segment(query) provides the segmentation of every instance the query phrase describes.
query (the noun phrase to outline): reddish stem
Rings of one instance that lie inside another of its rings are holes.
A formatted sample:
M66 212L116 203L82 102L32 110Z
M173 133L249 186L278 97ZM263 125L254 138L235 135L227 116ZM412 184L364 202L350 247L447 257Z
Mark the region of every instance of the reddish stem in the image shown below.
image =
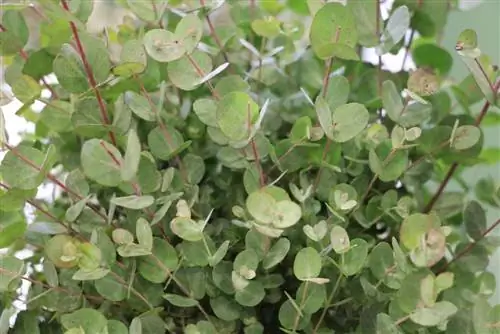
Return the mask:
M447 173L444 179L441 183L437 191L423 210L423 213L427 213L430 212L441 195L458 167L458 163L453 163ZM484 118L490 106L490 102L486 101L481 110L478 116L475 121L475 126L479 126ZM496 98L497 93L500 88L500 80L495 85L493 89Z
M53 175L49 173L45 173L44 176L49 180L58 186L64 191L80 200L84 198L79 194L69 188L63 183L60 181ZM14 147L4 142L4 146L11 151L14 155L27 164L39 172L43 172L42 169L29 159L24 156ZM107 217L99 210L93 206L89 203L85 204L106 221L107 221Z
M225 51L224 50L223 45L219 37L216 32L215 28L211 20L209 15L207 13L206 18L206 20L213 38L219 48L222 55L225 61L225 62L229 63L229 60L227 55ZM205 7L205 0L200 0L201 7Z
M196 62L192 57L192 56L188 54L186 55L189 61L195 69L195 70L200 77L200 79L204 77L206 75ZM206 83L213 96L216 100L220 100L220 97L216 92L209 79Z
M94 76L92 69L88 61L75 24L73 21L69 21L72 32L76 43L77 50L82 60L83 65L89 82L94 92L99 106L101 119L104 125L110 125L110 120L107 111L106 106L100 92L97 87L97 83ZM114 132L110 131L108 133L111 143L115 146L117 146L115 137ZM61 0L62 5L64 9L68 12L70 12L69 7L66 0Z
M251 141L251 145L255 161L255 163L259 173L260 185L262 187L264 187L265 183L265 178L263 170L260 162L260 158L257 149L256 144L254 138L252 138ZM249 133L251 130L251 119L250 104L248 104L247 107L248 128Z
M471 243L454 257L451 261L444 265L440 271L439 270L440 273L446 271L449 266L471 251L476 245L490 233L498 226L500 225L500 219L498 219L498 220L482 233L480 237L473 242Z

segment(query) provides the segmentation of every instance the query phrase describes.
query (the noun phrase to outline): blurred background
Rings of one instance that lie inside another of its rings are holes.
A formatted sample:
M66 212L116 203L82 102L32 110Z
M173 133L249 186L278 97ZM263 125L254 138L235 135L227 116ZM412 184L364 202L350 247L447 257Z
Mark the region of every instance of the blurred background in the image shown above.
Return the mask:
M498 65L500 53L500 0L459 0L461 7L469 10L465 12L451 12L443 37L442 46L455 58L451 74L452 79L458 81L468 75L468 70L459 58L454 49L458 33L467 28L476 30L479 37L479 45L482 50L491 57L492 61ZM94 0L94 11L88 23L89 30L97 32L102 30L105 25L113 26L120 24L127 12L117 7L114 0ZM14 114L22 105L19 101L14 100L1 107L5 119L10 142L13 146L20 142L22 133L34 131L33 124ZM474 198L474 185L478 180L489 176L493 178L496 184L500 184L500 164L494 164L477 166L468 170L464 175L464 179L471 187L470 199ZM500 123L483 127L485 136L485 147L500 147ZM383 57L384 67L390 70L399 71L403 60L404 51L397 55L388 55ZM495 274L498 288L500 288L500 251L497 251L490 264L490 270ZM40 188L37 198L51 198L55 190L50 184ZM500 217L500 209L488 207L487 217L490 224ZM368 49L364 56L371 62L376 63L377 58L374 52ZM11 92L9 87L0 81L0 89L2 93L2 99ZM26 10L30 18L26 21L35 26L40 18ZM385 9L381 12L385 16L393 1L387 0L384 3ZM492 298L492 302L500 304L500 291L497 290L496 294ZM460 189L452 180L448 186L447 190ZM15 0L0 0L0 8L7 3L14 4ZM477 114L484 102L480 102L473 109ZM42 109L43 103L34 104L34 111ZM37 35L32 35L28 44L37 42ZM408 68L412 68L413 64L410 58L406 63ZM3 66L0 66L0 80L3 78ZM490 108L490 112L499 112L498 108ZM500 237L500 229L492 233ZM0 151L0 162L5 154ZM429 1L450 1L448 0L425 0ZM49 78L49 83L56 78ZM222 16L214 19L223 19ZM29 210L26 215L31 215ZM500 156L500 150L496 153Z

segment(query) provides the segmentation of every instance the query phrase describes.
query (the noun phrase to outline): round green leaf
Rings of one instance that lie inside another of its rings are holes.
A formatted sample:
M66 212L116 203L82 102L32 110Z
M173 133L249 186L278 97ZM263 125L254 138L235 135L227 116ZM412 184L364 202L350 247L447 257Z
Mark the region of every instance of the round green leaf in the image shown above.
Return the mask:
M291 244L289 240L285 238L279 238L276 242L269 250L266 254L262 262L262 265L265 270L269 270L278 264L281 263L288 253L290 249Z
M138 117L147 121L156 121L156 115L153 110L146 97L139 94L131 91L124 92L123 99L126 107L130 108L131 111Z
M458 311L458 308L453 304L447 301L440 301L435 304L431 307L418 308L410 315L410 319L414 322L423 326L436 326L444 322Z
M147 32L144 36L143 41L145 48L150 57L157 61L162 62L170 62L176 60L180 58L184 55L186 51L183 45L177 36L171 32L167 30L163 29L152 29Z
M247 269L254 270L254 272L257 268L259 263L259 259L257 253L254 251L250 249L246 249L238 254L235 259L233 263L233 267L239 274L243 267Z
M221 319L225 321L233 321L239 319L241 311L241 306L233 300L226 297L222 295L218 296L218 297L210 299L210 305L216 316Z
M170 225L171 229L176 235L185 240L190 241L197 241L202 240L203 236L203 229L204 225L197 222L189 218L185 217L176 217L171 221Z
M112 145L102 140L96 139L90 139L83 144L81 154L81 162L83 170L86 176L104 186L112 187L113 186L117 186L121 181L121 176L120 167L123 161L120 151Z
M427 44L420 44L413 49L412 53L412 57L417 67L423 67L427 66L434 69L438 71L440 75L446 75L450 70L452 66L453 60L451 55L444 49L438 46L438 45L426 43Z
M440 224L439 218L435 215L431 215L416 213L406 218L403 222L401 226L400 233L400 238L401 242L407 249L412 250L420 246L421 239L430 229L434 228L438 228Z
M249 213L259 222L264 224L268 224L272 222L274 218L274 213L276 202L272 196L261 191L256 191L249 195L246 201L246 206Z
M347 252L350 248L350 240L348 235L345 229L339 225L335 225L332 229L330 233L330 240L333 250L338 254L342 254Z
M295 258L293 267L294 275L300 280L306 280L311 278L315 278L319 275L321 270L322 264L321 258L319 254L313 247L307 247L300 250L297 254Z
M107 327L107 320L104 315L100 312L94 309L88 308L82 308L72 313L61 315L61 322L65 329L69 330L69 329L81 327L86 333L100 333L104 331Z
M77 52L68 44L63 44L60 53L55 59L53 63L54 74L55 74L61 86L70 93L82 93L88 90L89 86L86 74L83 68L83 65Z
M481 132L479 128L475 126L469 125L464 125L457 128L454 134L454 137L452 141L452 147L457 150L465 150L475 145L479 141L481 136Z
M361 271L365 264L368 254L368 243L363 239L356 238L351 241L351 246L349 250L344 254L341 266L344 272L347 276L351 276L356 274Z
M39 98L42 92L42 88L36 80L31 77L27 75L22 75L14 82L12 86L12 90L16 97L18 99L22 102L27 103L33 102L34 100Z
M318 57L322 59L327 59L335 56L343 58L342 49L335 47L339 45L353 49L358 41L358 36L355 19L351 11L351 9L339 3L328 3L322 7L315 15L311 25L310 36L312 48Z
M108 334L127 334L129 333L127 328L125 324L124 325L121 321L110 319L112 320L108 320L107 325Z
M177 40L181 43L186 53L190 54L194 51L200 40L203 34L203 24L199 17L195 14L189 14L184 16L177 25L175 32L175 36Z
M345 142L357 136L360 132L364 130L368 123L369 117L369 113L364 105L357 103L350 103L345 105L341 106L334 110L332 118L333 124L333 132L332 139L337 142Z
M174 156L181 148L184 141L183 136L174 128L170 126L165 124L165 127L156 127L149 133L148 138L148 144L150 148L152 154L156 157L163 160L168 160Z
M71 120L76 132L82 136L91 137L102 137L106 132L101 116L98 102L95 97L87 97L76 101L74 104L74 111L72 115Z
M219 103L217 109L217 122L220 129L231 141L242 141L249 137L251 126L259 113L259 106L252 100L248 94L241 92L232 92L224 96Z
M200 98L193 103L193 109L195 113L198 117L205 125L213 127L217 127L217 120L216 116L217 108L217 103L213 99L205 98Z
M272 224L274 227L282 229L290 227L296 224L300 219L302 215L302 211L299 205L291 201L285 201L287 200L276 203L274 210L274 217L272 221Z
M262 284L258 281L250 281L248 285L244 289L236 291L235 295L235 299L240 305L248 307L253 307L257 305L262 301L265 296L265 291Z
M280 23L281 22L274 17L270 16L262 19L257 19L252 22L251 25L252 28L257 35L267 38L273 38L279 35L281 31Z
M167 67L169 78L174 85L182 90L189 91L193 90L201 84L201 79L212 70L212 60L206 53L196 50L191 55L185 56L177 60L170 62Z
M187 153L182 160L184 165L186 169L187 179L190 184L197 184L201 182L205 173L205 166L203 158L197 155Z

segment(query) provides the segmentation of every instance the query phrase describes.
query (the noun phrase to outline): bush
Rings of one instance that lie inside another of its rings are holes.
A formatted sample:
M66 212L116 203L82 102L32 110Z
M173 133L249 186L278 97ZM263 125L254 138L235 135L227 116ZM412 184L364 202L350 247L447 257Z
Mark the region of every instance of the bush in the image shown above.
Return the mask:
M456 1L395 1L386 20L382 20L378 0L323 4L319 1L166 1L118 1L132 13L118 26L93 35L85 27L93 8L91 1L45 0L35 7L5 6L0 40L6 64L5 80L23 106L17 113L35 124L35 131L15 146L6 140L5 121L0 122L0 136L6 153L1 166L0 246L5 249L0 261L1 333L129 334L188 333L440 333L499 334L500 306L487 302L495 289L495 278L487 269L490 255L500 243L499 238L487 235L500 221L488 228L483 204L500 206L500 193L493 180L484 178L476 186L477 200L468 200L469 190L460 175L467 168L498 161L497 150L483 149L482 120L498 121L498 114L487 114L491 105L497 105L497 69L479 49L474 30L459 31L456 51L471 73L458 83L448 78L453 56L438 43L449 11L458 10ZM360 57L367 49L379 55L409 53L418 68L391 72ZM39 199L36 189L45 181L63 192L52 199ZM16 299L27 305L8 330ZM464 185L461 191L446 191L450 179ZM23 210L26 203L36 211L29 224ZM36 11L37 22L28 25L25 16ZM31 109L35 100L45 105L39 114ZM470 109L476 102L484 105L477 116Z

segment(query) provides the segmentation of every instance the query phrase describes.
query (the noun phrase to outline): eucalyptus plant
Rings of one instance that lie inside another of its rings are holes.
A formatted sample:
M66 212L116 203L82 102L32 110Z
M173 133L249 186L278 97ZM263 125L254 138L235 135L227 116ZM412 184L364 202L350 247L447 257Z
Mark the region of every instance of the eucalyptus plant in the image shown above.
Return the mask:
M36 125L16 146L7 137L5 120L0 113L0 144L6 155L0 165L0 310L0 333L129 334L186 333L190 334L235 333L349 333L362 334L415 333L500 334L500 307L488 301L495 290L495 276L487 270L491 255L500 244L500 238L488 235L500 222L486 222L486 207L500 206L500 190L489 177L475 184L475 200L462 176L464 170L499 161L498 148L483 148L484 135L480 125L498 124L498 69L481 49L474 30L457 31L455 51L440 45L449 12L459 10L459 1L396 0L385 14L379 0L318 1L192 0L151 1L117 0L115 4L128 12L120 24L92 34L87 23L94 10L94 1L66 0L38 0L34 5L3 4L0 42L5 68L4 79L23 106L16 113ZM455 52L471 72L465 78L449 78L453 58ZM401 71L391 72L384 68L384 55L404 53ZM37 187L49 183L59 190L54 198L37 198ZM461 190L448 190L448 182L455 180ZM367 50L374 53L379 62L366 60ZM34 209L34 218L25 215L25 206ZM484 104L478 115L473 108L475 104ZM16 299L26 307L16 312ZM417 67L408 71L409 58ZM40 113L33 105L44 105Z

